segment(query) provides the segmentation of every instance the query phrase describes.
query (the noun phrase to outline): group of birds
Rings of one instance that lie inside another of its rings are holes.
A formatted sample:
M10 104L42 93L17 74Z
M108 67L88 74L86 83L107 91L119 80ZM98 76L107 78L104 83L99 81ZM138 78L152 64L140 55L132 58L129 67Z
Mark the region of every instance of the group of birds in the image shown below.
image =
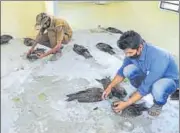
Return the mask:
M111 82L111 81L110 77L106 77L102 79L97 79L95 80L102 84L103 88L104 89L97 87L93 87L80 91L71 94L65 95L68 97L66 101L70 102L71 101L76 100L79 102L84 102L86 103L103 101L101 97L103 92ZM145 103L141 103L139 104L133 104L122 111L121 116L130 117L128 116L135 117L141 115L143 111L149 110L148 109L145 105ZM111 93L109 96L110 100L113 97L115 97L121 100L123 100L127 95L127 93L125 89L121 86L117 86L113 88ZM79 55L83 56L86 59L93 58L93 57L87 48L81 45L75 44L74 43L73 50L73 51ZM96 48L97 48L101 51L105 52L111 55L112 55L116 54L112 47L108 44L100 42L96 44ZM38 48L29 55L26 57L30 60L34 60L38 59L37 54L38 53L44 53L46 49L40 48ZM10 35L2 35L0 39L1 40L1 44L5 44L10 43L8 42L14 38ZM105 30L112 33L122 34L124 33L120 30L112 27L109 27L105 29ZM35 42L35 40L30 38L24 38L24 44L27 46L32 46ZM171 95L170 99L173 100L179 100L179 90L176 91L176 92Z

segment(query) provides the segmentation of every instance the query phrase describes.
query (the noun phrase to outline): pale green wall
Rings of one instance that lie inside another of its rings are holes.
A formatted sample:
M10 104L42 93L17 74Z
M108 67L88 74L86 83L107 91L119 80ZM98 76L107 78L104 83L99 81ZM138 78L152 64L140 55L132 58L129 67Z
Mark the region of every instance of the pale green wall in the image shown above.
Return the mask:
M35 28L34 28L36 16L38 13L46 11L45 10L45 2L43 1L1 1L1 34L10 34L15 37L20 38L28 36L29 37L34 37L36 34Z
M124 1L120 2L112 2L112 4L104 5L94 5L96 4L85 2L87 3L59 3L59 8L58 15L68 20L71 25L72 25L73 29L83 29L94 28L100 24L104 26L114 26L124 31L131 29L135 30L141 34L145 39L155 44L164 48L177 55L179 54L179 14L169 11L159 9L159 2L155 1Z

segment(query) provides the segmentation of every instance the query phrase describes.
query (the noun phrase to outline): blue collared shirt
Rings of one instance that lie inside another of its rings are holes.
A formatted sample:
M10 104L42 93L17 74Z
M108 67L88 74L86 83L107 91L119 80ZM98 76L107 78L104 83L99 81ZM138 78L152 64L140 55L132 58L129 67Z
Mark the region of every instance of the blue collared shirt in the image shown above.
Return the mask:
M152 45L148 43L144 43L142 52L139 58L137 59L133 59L126 57L124 60L123 64L119 70L118 70L117 74L123 77L125 77L123 73L123 68L130 64L133 64L139 68L147 75L146 77L139 87L140 88L137 88L139 93L143 96L147 95L151 91L151 87L153 84L154 83L161 78L170 78L176 81L180 80L179 79L178 75L178 67L172 55L168 52L158 47Z

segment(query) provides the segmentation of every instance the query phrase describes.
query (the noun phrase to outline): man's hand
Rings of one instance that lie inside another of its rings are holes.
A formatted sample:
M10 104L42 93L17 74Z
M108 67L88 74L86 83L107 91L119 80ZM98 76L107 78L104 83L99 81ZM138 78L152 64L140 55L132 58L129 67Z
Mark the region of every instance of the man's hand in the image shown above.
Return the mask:
M52 49L45 53L38 53L37 55L39 59L43 59L42 58L47 56L51 54L55 54L57 52L57 48L56 47Z
M105 89L101 97L102 99L106 99L111 92L111 88L106 88L108 89Z
M104 91L102 95L102 99L106 99L107 97L110 93L113 87L117 86L116 85L124 80L124 77L122 77L118 75L116 75L112 81Z
M30 50L28 51L27 56L31 54L34 50L34 49L37 44L36 40L35 42L32 46Z
M121 101L119 102L115 102L113 105L113 109L116 113L121 111L127 107L141 99L142 97L138 91L134 93L131 97L132 98L130 98L126 101L125 102Z
M41 59L46 56L45 54L41 53L37 53L38 58Z
M129 106L131 104L128 102L121 101L113 103L113 108L112 108L114 112L118 113L119 112L123 110Z
M32 48L28 51L27 56L31 54L34 50L33 48Z

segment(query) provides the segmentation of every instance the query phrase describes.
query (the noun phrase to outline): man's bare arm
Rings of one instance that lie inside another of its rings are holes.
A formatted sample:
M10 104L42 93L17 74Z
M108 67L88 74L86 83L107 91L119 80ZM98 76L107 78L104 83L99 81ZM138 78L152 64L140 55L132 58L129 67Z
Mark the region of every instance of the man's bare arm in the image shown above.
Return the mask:
M124 77L117 75L116 75L112 81L104 91L102 95L102 99L108 98L107 97L110 93L113 87L114 87L119 83L121 83L124 79Z
M39 37L43 35L45 30L46 29L42 28L39 30L39 32L36 38L35 42L32 46L32 49L34 49L37 44L37 43L39 39Z
M130 97L127 101L128 105L130 105L140 100L143 96L138 92L138 91L134 93L131 97L131 99Z
M116 75L112 81L108 86L107 89L111 89L117 85L117 84L122 82L124 79L124 77L117 75Z
M64 32L62 26L59 26L55 28L58 30L58 31L60 35L57 37L57 41L58 41L56 46L50 50L46 53L45 52L44 56L48 56L50 54L56 53L61 47L62 46L62 42L64 34Z
M27 55L31 54L31 53L34 49L38 43L37 44L39 37L39 36L43 34L44 30L42 31L41 29L36 37L35 41L34 42L34 43L31 48L28 52Z
M61 47L61 43L58 44L53 48L44 54L44 57L57 52Z

